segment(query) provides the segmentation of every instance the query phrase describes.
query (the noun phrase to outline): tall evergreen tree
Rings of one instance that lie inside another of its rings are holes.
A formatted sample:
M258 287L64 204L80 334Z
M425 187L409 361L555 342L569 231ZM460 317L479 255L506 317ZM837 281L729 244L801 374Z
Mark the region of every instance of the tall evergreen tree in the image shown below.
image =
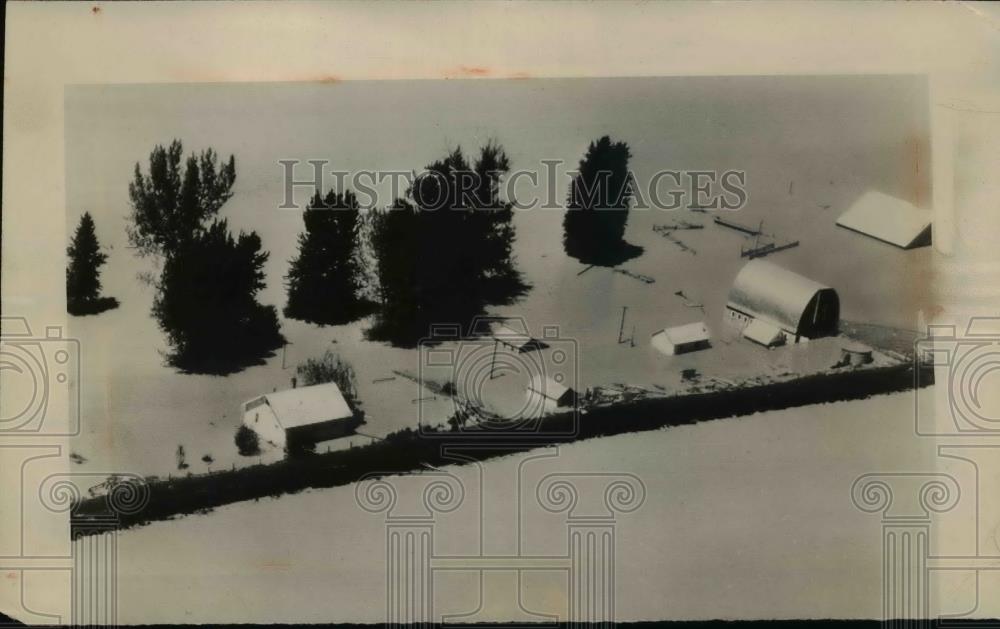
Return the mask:
M368 302L360 296L363 282L359 249L360 227L360 210L355 195L349 190L341 194L331 189L323 199L318 191L303 214L305 230L299 237L299 254L291 263L287 277L288 299L284 312L287 317L323 324L339 324L348 322L365 313Z
M143 254L159 256L163 264L156 286L153 314L171 346L168 359L171 364L193 372L225 373L256 362L283 343L276 311L273 306L263 306L256 301L256 295L264 286L263 266L268 257L256 232L240 233L236 239L229 233L227 222L215 218L224 203L231 198L236 175L234 156L221 166L213 149L190 155L182 168L183 146L176 139L167 148L156 146L149 157L149 174L144 174L138 163L129 191L132 208L131 221L127 229L130 240Z
M382 307L374 335L403 344L409 344L427 335L430 325L437 323L456 323L464 325L488 304L505 303L524 292L525 286L514 266L512 251L515 234L511 204L502 199L500 193L501 178L509 169L509 161L501 146L492 142L482 147L478 158L471 166L459 148L428 166L425 171L409 188L406 199L397 200L393 207L375 215L370 236L372 248L378 264L378 280Z
M70 245L67 249L69 260L66 273L67 307L68 312L75 315L92 314L117 306L117 300L101 297L100 267L107 261L107 255L102 252L96 235L95 223L89 212L85 212L82 216Z
M138 162L135 167L134 177L128 188L132 206L131 223L127 228L131 244L145 254L156 254L168 256L190 238L202 229L232 195L232 187L236 180L235 160L232 154L225 164L219 165L216 153L211 148L197 155L191 153L182 169L183 145L175 139L168 147L156 146L149 156L149 174L144 176Z
M372 214L369 235L371 249L376 262L377 293L380 304L378 319L370 334L376 338L408 346L427 334L420 308L421 295L418 285L418 268L422 262L419 256L419 235L421 226L419 212L406 199L397 199L392 206Z
M631 154L626 142L613 142L608 135L590 144L586 154L579 164L579 170L571 184L568 197L568 208L564 218L564 247L567 254L589 264L614 265L636 254L642 250L623 241L632 194L628 165Z
M265 287L264 265L269 254L261 249L261 241L257 233L240 233L236 239L230 233L225 219L214 221L206 228L197 232L165 261L153 307L154 315L172 347L171 362L182 369L206 373L225 373L245 364L257 363L262 352L277 349L284 340L280 333L275 307L256 303L256 294Z

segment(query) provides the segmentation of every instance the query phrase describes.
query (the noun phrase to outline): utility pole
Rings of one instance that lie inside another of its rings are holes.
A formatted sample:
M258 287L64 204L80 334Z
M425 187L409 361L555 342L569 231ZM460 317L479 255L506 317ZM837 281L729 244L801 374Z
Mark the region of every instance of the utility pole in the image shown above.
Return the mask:
M494 369L497 350L499 341L496 338L494 341L494 348L493 353L491 358L490 379L491 381L494 377Z
M618 344L622 344L624 341L623 336L625 320L627 310L628 306L622 306L622 313L619 332L618 339Z

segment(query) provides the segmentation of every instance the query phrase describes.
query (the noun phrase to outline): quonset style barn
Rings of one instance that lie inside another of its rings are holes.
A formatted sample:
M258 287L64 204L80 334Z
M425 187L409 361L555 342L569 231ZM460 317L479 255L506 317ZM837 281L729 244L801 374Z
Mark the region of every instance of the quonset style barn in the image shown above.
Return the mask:
M782 344L787 337L794 341L834 335L838 332L839 314L839 297L833 289L767 261L758 259L748 262L738 273L729 293L726 311L728 319L741 328L744 336L766 346Z

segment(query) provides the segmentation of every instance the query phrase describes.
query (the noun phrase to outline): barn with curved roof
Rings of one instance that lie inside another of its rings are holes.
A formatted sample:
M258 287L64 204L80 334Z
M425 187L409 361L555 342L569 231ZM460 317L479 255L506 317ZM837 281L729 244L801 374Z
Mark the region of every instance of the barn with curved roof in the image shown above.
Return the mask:
M727 314L732 319L748 328L752 325L756 335L760 335L759 327L767 326L783 333L797 341L801 338L815 338L837 334L839 319L839 298L835 290L799 274L764 260L757 259L749 261L738 273L728 296ZM770 342L757 341L767 345L774 344L772 335Z

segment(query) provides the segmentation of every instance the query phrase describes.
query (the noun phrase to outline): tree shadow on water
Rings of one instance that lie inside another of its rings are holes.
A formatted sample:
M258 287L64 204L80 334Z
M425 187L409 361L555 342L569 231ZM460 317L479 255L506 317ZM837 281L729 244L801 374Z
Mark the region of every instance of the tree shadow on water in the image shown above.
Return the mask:
M67 301L67 310L71 315L78 316L84 316L97 315L109 310L118 308L120 304L116 298L112 297L102 297L95 299L81 302Z
M605 267L615 267L641 256L644 252L644 248L622 240L617 244L589 250L574 250L570 247L564 247L566 254L576 259L583 264Z

